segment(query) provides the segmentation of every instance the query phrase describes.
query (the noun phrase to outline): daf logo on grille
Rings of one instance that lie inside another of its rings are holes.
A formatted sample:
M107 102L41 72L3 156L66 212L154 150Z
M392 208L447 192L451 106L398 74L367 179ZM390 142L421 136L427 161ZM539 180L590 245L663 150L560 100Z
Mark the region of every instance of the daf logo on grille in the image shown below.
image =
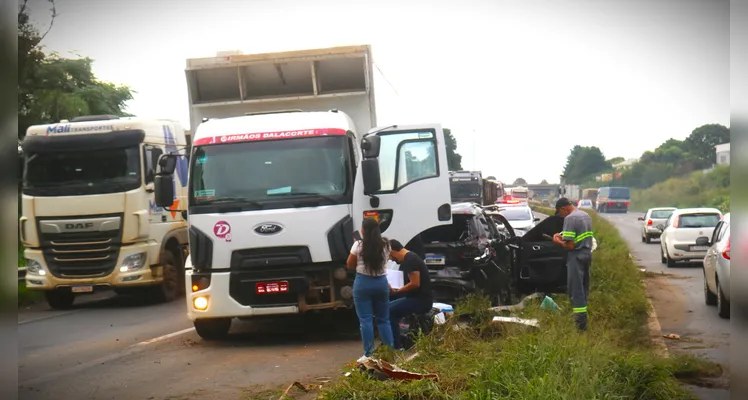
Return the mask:
M89 229L93 228L94 224L91 222L87 222L85 223L66 223L64 226L66 230L82 230Z
M264 223L255 227L254 230L257 233L263 235L267 235L276 234L282 231L283 228L279 225L270 223Z

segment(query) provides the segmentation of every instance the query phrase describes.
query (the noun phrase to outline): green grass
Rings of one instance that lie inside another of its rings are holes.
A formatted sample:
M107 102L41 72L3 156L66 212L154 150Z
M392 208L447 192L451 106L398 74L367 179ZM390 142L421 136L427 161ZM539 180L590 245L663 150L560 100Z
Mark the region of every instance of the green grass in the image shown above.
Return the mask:
M694 172L687 176L668 179L647 189L632 189L631 210L645 212L648 208L670 206L681 208L698 207L715 207L724 212L729 212L730 206L730 166L718 166L713 170L705 173L700 171Z
M699 359L674 357L663 359L654 354L646 326L649 310L641 275L629 256L628 248L614 226L590 211L599 248L593 255L589 308L589 331L583 334L576 332L569 311L557 313L540 309L537 302L522 313L521 317L540 319L540 329L492 324L486 310L489 304L487 299L472 296L456 306L455 314L477 314L469 328L456 329L455 319L437 328L431 335L419 338L416 345L419 356L408 362L399 361L398 365L412 371L438 373L440 382L422 381L377 381L357 372L327 388L320 395L326 399L487 399L505 398L528 399L621 399L626 398L649 399L684 399L692 397L677 378L692 380L699 376L720 375L719 367ZM562 295L554 298L562 310L570 310L568 298ZM548 208L534 207L539 212L552 213Z
M38 302L43 300L43 292L39 291L33 291L27 289L24 283L20 282L18 284L18 307L23 307L32 305Z

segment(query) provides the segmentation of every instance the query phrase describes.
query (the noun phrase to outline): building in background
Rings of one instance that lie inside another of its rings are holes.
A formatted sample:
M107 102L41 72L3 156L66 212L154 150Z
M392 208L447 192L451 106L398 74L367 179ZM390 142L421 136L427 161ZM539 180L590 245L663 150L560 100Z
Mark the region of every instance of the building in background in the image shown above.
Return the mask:
M730 165L730 143L720 144L715 146L716 154L716 165Z

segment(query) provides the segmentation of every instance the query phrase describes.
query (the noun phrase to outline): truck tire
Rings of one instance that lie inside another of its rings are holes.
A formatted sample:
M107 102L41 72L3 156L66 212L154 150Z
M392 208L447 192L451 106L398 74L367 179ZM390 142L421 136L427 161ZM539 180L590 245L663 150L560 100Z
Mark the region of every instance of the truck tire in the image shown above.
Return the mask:
M225 339L228 335L232 321L231 318L212 318L210 319L196 319L194 322L194 326L196 331L201 338L209 341Z
M180 284L183 280L179 275L182 270L178 265L176 260L178 259L171 251L165 251L160 258L160 263L163 268L163 282L154 288L154 292L155 297L158 302L170 302L178 298L184 291L180 288Z
M75 298L75 294L68 290L60 289L49 291L44 291L45 298L49 306L53 309L59 310L63 310L70 309L74 302Z

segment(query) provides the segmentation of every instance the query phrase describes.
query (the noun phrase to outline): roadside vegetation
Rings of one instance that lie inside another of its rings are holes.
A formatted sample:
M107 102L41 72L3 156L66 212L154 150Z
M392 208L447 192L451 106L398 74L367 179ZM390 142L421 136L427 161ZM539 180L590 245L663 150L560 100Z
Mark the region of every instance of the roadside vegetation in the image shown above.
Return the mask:
M517 316L525 318L537 318L541 324L539 329L516 325L501 325L490 322L488 299L472 296L456 305L455 317L429 335L418 339L415 348L419 355L408 362L390 353L382 355L402 368L413 371L437 373L440 381L379 381L357 371L323 390L319 397L326 399L481 399L507 398L528 399L582 399L601 398L686 399L692 397L678 379L691 380L704 375L720 375L719 367L696 358L678 356L663 358L655 355L647 328L648 304L640 272L629 256L628 248L614 226L591 212L599 247L594 254L589 305L590 330L583 334L577 333L569 313L570 305L566 296L553 296L563 311L559 312L540 310L538 301ZM456 322L463 316L469 316L471 321L469 326ZM550 209L535 207L538 212L553 213Z
M706 172L698 171L684 177L672 178L656 184L650 188L641 190L632 190L631 209L644 212L648 209L654 207L671 206L680 208L695 207L714 207L728 213L730 209L730 166L716 166L713 170Z

